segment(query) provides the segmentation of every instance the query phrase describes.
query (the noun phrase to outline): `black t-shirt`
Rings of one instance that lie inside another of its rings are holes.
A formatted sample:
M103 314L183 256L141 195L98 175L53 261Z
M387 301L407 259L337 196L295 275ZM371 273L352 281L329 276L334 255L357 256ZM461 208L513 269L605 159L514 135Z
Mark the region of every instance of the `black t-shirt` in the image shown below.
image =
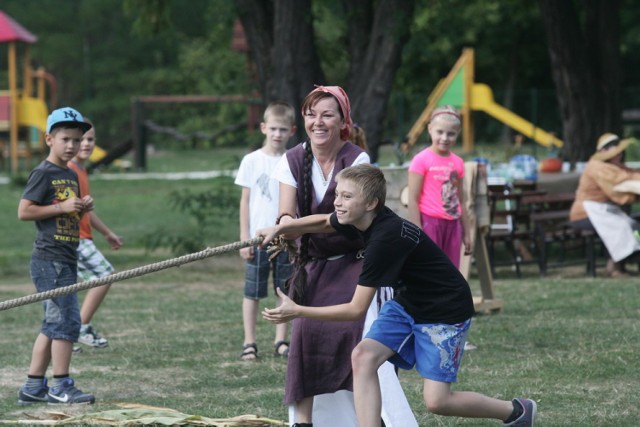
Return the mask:
M77 249L79 241L79 228L80 216L76 212L69 214L62 213L59 215L42 220L36 221L37 233L32 255L46 260L73 263L77 263ZM71 197L80 197L78 181L76 173L72 169L60 167L46 160L41 163L31 172L25 189L22 198L43 206L60 203Z
M386 207L375 218L369 228L363 232L350 225L342 225L338 222L335 212L331 217L331 224L338 232L351 237L362 236L366 244L363 267L359 280L359 285L370 287L392 286L396 291L395 300L402 305L417 323L438 323L455 324L466 320L474 314L473 298L468 283L442 250L416 225L400 217Z

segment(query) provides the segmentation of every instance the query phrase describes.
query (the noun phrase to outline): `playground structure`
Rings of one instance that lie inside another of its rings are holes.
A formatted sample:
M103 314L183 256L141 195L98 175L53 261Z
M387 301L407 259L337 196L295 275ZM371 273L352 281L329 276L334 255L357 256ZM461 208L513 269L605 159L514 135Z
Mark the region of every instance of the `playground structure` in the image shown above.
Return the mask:
M45 152L44 136L49 109L56 109L56 82L54 77L42 68L35 70L30 65L30 45L36 43L39 38L0 9L0 44L4 43L8 44L8 86L5 91L0 83L0 167L4 168L6 160L10 159L11 173L15 175L21 168L31 169L30 162L33 154ZM132 136L109 150L96 146L89 160L88 170L113 163L123 169L128 169L129 162L119 159L133 149L135 156L135 168L142 171L146 170L147 132L170 134L178 140L192 136L184 135L173 128L158 125L144 118L146 104L217 103L240 102L247 104L247 128L253 132L260 120L260 104L255 93L249 96L205 96L187 95L165 96L142 96L132 98ZM238 20L234 28L232 48L239 51L248 52L245 35ZM214 139L221 134L235 130L238 125L234 125L210 135L200 131L197 136L206 139ZM48 89L49 99L45 100L46 89Z
M8 90L0 90L0 159L4 165L5 157L10 158L11 172L14 176L20 169L20 160L25 159L25 168L29 169L32 156L36 153L45 151L44 137L49 108L55 108L57 103L57 87L55 78L42 67L35 70L30 66L30 45L37 42L37 37L0 9L0 43L8 44ZM90 158L91 165L114 161L127 152L120 146L113 152L108 152L97 145ZM48 83L48 103L45 98ZM129 140L125 144L132 144Z
M546 147L563 147L563 141L495 102L492 89L488 85L474 82L475 55L473 48L465 48L463 52L447 76L438 83L427 99L427 105L409 131L401 147L402 153L406 155L415 144L428 125L432 113L437 107L450 104L461 111L463 123L462 136L462 146L465 153L473 152L474 145L474 129L472 111L482 111L527 137Z
M8 44L8 90L0 90L0 146L2 161L7 154L10 158L12 175L19 171L19 159L24 157L27 168L34 152L44 148L44 137L48 112L48 108L45 99L45 83L49 83L49 103L52 107L56 102L56 88L55 79L42 68L35 70L30 66L30 45L37 41L37 37L5 13L0 10L0 43ZM19 61L19 50L22 50L22 61ZM22 72L22 78L19 82L20 68Z

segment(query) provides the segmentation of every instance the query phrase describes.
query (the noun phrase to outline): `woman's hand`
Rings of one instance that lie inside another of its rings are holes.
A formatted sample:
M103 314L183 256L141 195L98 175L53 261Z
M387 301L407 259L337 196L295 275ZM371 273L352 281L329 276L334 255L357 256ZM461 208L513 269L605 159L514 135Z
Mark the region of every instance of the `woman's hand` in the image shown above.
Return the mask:
M287 240L294 240L298 239L301 235L302 234L296 233L284 233L286 234L282 234L283 238ZM280 220L279 224L285 225L295 220L295 218L294 218L289 215L285 215L280 218Z
M255 236L256 238L261 237L263 238L262 242L258 245L261 249L266 247L278 234L278 226L275 226L257 230Z

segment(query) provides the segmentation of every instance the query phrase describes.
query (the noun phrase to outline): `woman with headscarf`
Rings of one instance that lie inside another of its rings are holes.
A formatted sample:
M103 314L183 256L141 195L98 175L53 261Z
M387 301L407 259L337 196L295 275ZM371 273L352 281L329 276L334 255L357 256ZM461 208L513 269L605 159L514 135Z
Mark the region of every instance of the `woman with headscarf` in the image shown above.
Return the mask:
M624 161L624 153L630 142L630 138L621 140L617 135L610 133L605 133L598 140L596 151L587 163L579 181L575 199L570 211L570 219L572 227L582 229L595 229L608 251L610 258L607 263L606 271L612 277L625 276L624 259L640 248L640 244L635 237L633 230L640 226L628 214L628 205L635 202L638 196L632 191L618 191L616 186L624 182L640 180L640 172L636 171L625 166Z
M391 288L379 294L369 310L368 320L344 322L296 319L292 322L291 345L288 360L284 401L290 408L290 419L294 426L310 426L313 421L317 427L332 426L357 426L352 390L351 351L362 338L365 325L370 325L382 302L391 298ZM348 143L352 124L349 98L343 89L337 86L318 86L303 100L302 113L308 140L288 150L273 174L280 182L279 222L286 223L294 218L321 213L332 213L336 184L333 178L340 171L348 166L370 162L368 154L354 144ZM299 249L294 261L294 273L290 282L289 296L300 304L311 306L327 306L351 301L361 269L364 243L360 240L350 240L334 234L306 234L299 237ZM381 383L386 386L386 400L383 394L383 418L387 426L418 426L392 367L388 362L387 369L381 369Z

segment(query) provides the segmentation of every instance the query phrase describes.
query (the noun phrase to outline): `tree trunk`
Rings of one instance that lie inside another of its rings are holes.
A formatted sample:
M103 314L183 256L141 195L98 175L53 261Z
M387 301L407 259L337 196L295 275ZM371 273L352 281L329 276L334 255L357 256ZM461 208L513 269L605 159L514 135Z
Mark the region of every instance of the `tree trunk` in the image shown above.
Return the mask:
M389 97L392 89L396 72L401 62L402 48L410 36L410 29L414 8L414 1L405 0L401 1L383 0L377 2L375 12L372 8L372 2L365 0L345 0L343 4L347 12L349 45L351 60L348 79L348 91L352 105L352 118L365 130L372 162L377 162L379 148L383 141L384 127Z
M517 52L518 46L514 44L511 47L509 55L509 66L507 70L507 76L504 88L504 94L502 104L505 108L513 111L514 99L514 95L517 79L519 66ZM500 140L505 150L509 152L512 148L514 141L514 133L511 127L504 125L501 132Z
M245 31L250 49L250 56L255 65L260 93L265 103L280 100L290 103L295 109L298 133L295 143L305 137L303 121L299 112L302 100L313 88L313 84L324 84L324 78L316 51L311 10L311 0L279 0L275 2L255 0L236 0L236 7Z
M376 3L366 0L343 0L348 30L347 47L351 57L346 89L352 104L352 117L366 132L372 161L377 161L379 146L383 137L385 115L396 71L400 65L402 47L408 41L415 0L404 0L400 2L389 0L381 0ZM325 84L325 79L316 50L311 5L311 0L280 0L276 1L236 0L236 6L240 19L245 29L252 59L255 63L260 90L266 103L277 99L287 101L299 112L302 100L313 88L313 84ZM302 118L299 114L299 137L305 136Z
M584 33L581 28L576 10L572 1L538 0L547 37L553 77L555 85L563 123L564 155L570 162L585 160L593 153L596 139L605 131L620 132L621 114L620 85L619 22L618 24L619 0L588 0L583 3L587 17Z
M246 36L248 45L250 50L249 55L254 66L259 92L265 97L267 91L266 84L271 75L271 53L273 49L273 8L271 2L264 2L256 0L236 0L236 8Z
M598 136L605 132L612 132L621 135L622 129L622 80L620 43L619 0L590 0L585 3L587 7L586 31L589 52L593 52L593 66L599 90L597 94L599 98L596 106L598 115L602 120L598 122Z
M314 84L324 84L325 80L316 50L311 9L311 0L277 0L275 4L274 34L274 43L271 57L273 74L267 80L266 101L284 100L294 106L298 123L298 131L296 143L305 138L304 122L300 113L302 100L314 88Z

